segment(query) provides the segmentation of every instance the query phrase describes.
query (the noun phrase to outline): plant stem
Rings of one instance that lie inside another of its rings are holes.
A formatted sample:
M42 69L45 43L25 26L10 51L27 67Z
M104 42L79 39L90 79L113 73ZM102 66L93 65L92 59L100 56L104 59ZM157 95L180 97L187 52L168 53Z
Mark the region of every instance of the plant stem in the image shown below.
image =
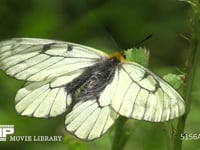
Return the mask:
M186 86L184 92L184 96L186 107L186 111L185 115L179 118L177 126L177 130L174 135L173 138L173 150L181 150L182 145L182 141L179 134L184 133L185 123L187 118L187 114L189 113L191 101L193 99L191 98L193 85L196 69L197 69L198 61L200 58L200 28L199 30L200 24L200 19L199 10L200 10L199 4L197 1L196 4L190 1L185 1L187 2L191 4L192 4L193 9L194 13L192 28L191 48L191 53L189 57L189 62L188 67L186 72L187 74L186 82Z
M126 117L120 116L119 117L116 122L115 125L114 138L113 136L112 148L110 149L115 150L120 150L124 149L124 148L130 137L135 130L134 130L137 124L137 122L135 119L134 123L132 120L131 124Z
M128 139L125 135L126 130L125 132L124 127L124 126L127 120L127 118L123 117L120 116L116 122L114 137L112 145L112 150L119 150L123 149L124 145L125 147L126 141Z

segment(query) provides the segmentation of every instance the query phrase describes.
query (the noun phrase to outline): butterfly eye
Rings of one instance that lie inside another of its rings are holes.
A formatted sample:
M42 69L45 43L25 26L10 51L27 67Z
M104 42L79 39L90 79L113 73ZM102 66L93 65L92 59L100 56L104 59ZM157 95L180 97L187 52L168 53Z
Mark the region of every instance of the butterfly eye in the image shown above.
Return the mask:
M121 52L121 54L124 58L125 60L126 58L126 56L124 52Z

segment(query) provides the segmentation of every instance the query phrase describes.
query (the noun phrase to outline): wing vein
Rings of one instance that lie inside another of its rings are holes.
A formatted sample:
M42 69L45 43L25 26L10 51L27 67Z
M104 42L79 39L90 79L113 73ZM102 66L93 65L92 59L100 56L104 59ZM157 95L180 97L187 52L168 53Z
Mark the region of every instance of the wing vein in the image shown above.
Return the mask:
M57 98L59 91L60 93L61 88L59 88L59 89L55 95L55 97L50 107L48 116L50 116L50 114L52 110L54 104L56 100L56 96Z

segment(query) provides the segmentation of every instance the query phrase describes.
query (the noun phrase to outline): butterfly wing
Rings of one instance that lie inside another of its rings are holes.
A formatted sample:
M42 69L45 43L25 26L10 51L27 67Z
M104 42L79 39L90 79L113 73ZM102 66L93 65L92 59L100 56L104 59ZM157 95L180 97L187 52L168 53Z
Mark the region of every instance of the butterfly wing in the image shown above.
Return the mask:
M112 98L111 105L116 112L123 116L140 120L145 120L154 122L158 122L165 121L181 116L185 111L185 106L184 101L180 95L167 83L162 79L153 73L151 71L136 63L125 62L120 65L116 71L115 78L117 84L116 85L115 94Z
M50 40L23 38L7 40L0 43L0 68L8 74L18 79L29 81L23 88L18 91L15 99L16 105L16 109L20 114L29 116L46 118L56 116L68 110L68 109L72 102L72 98L67 91L65 86L84 72L85 68L92 66L97 63L109 58L106 54L86 46L65 42ZM110 82L102 92L100 96L95 98L84 101L80 101L75 104L70 113L67 114L65 124L66 130L78 137L78 138L86 140L92 140L98 138L107 131L119 114L126 117L156 122L164 121L175 118L183 114L185 110L184 102L180 95L170 86L163 80L147 69L135 63L123 62L118 65L112 82Z
M25 86L18 91L15 98L15 107L17 112L22 115L40 118L45 118L54 117L59 115L67 111L70 106L72 102L72 98L69 92L68 94L65 87L68 83L82 73L80 72L79 74L75 74L68 76L62 76L51 80L47 80L38 82L29 82L25 84Z
M116 83L114 82L109 83L100 95L93 99L88 100L84 101L80 101L75 105L70 113L66 115L65 126L66 130L77 137L84 140L93 140L100 137L107 131L117 118L118 114L111 108L110 104L111 98L114 93Z
M81 139L89 141L89 140L93 140L102 136L110 127L113 124L117 117L117 114L108 106L100 107L94 100L90 100L85 102L80 102L75 105L73 109L70 113L66 115L65 126L66 126L66 130L77 137Z
M65 89L65 85L71 81L82 73L84 69L95 64L100 61L109 57L104 53L95 49L77 44L65 42L50 40L39 39L25 38L17 38L9 40L0 42L0 69L4 70L7 74L19 79L28 81L28 83L22 88L18 91L15 100L16 105L15 107L18 113L22 115L37 117L43 118L54 117L66 111L69 107L71 103L72 99Z
M74 72L87 67L91 66L100 61L108 57L105 53L92 48L77 44L66 42L57 41L51 40L40 39L24 38L18 38L9 40L0 43L0 68L5 71L8 75L12 76L18 79L29 81L42 81L50 79Z

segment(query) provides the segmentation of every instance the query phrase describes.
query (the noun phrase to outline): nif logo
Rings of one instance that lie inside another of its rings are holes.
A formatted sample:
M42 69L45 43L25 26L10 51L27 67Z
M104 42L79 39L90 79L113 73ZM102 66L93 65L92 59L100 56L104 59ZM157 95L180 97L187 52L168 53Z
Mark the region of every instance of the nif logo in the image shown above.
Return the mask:
M14 125L0 125L0 141L6 141L6 136L10 134L14 134Z

